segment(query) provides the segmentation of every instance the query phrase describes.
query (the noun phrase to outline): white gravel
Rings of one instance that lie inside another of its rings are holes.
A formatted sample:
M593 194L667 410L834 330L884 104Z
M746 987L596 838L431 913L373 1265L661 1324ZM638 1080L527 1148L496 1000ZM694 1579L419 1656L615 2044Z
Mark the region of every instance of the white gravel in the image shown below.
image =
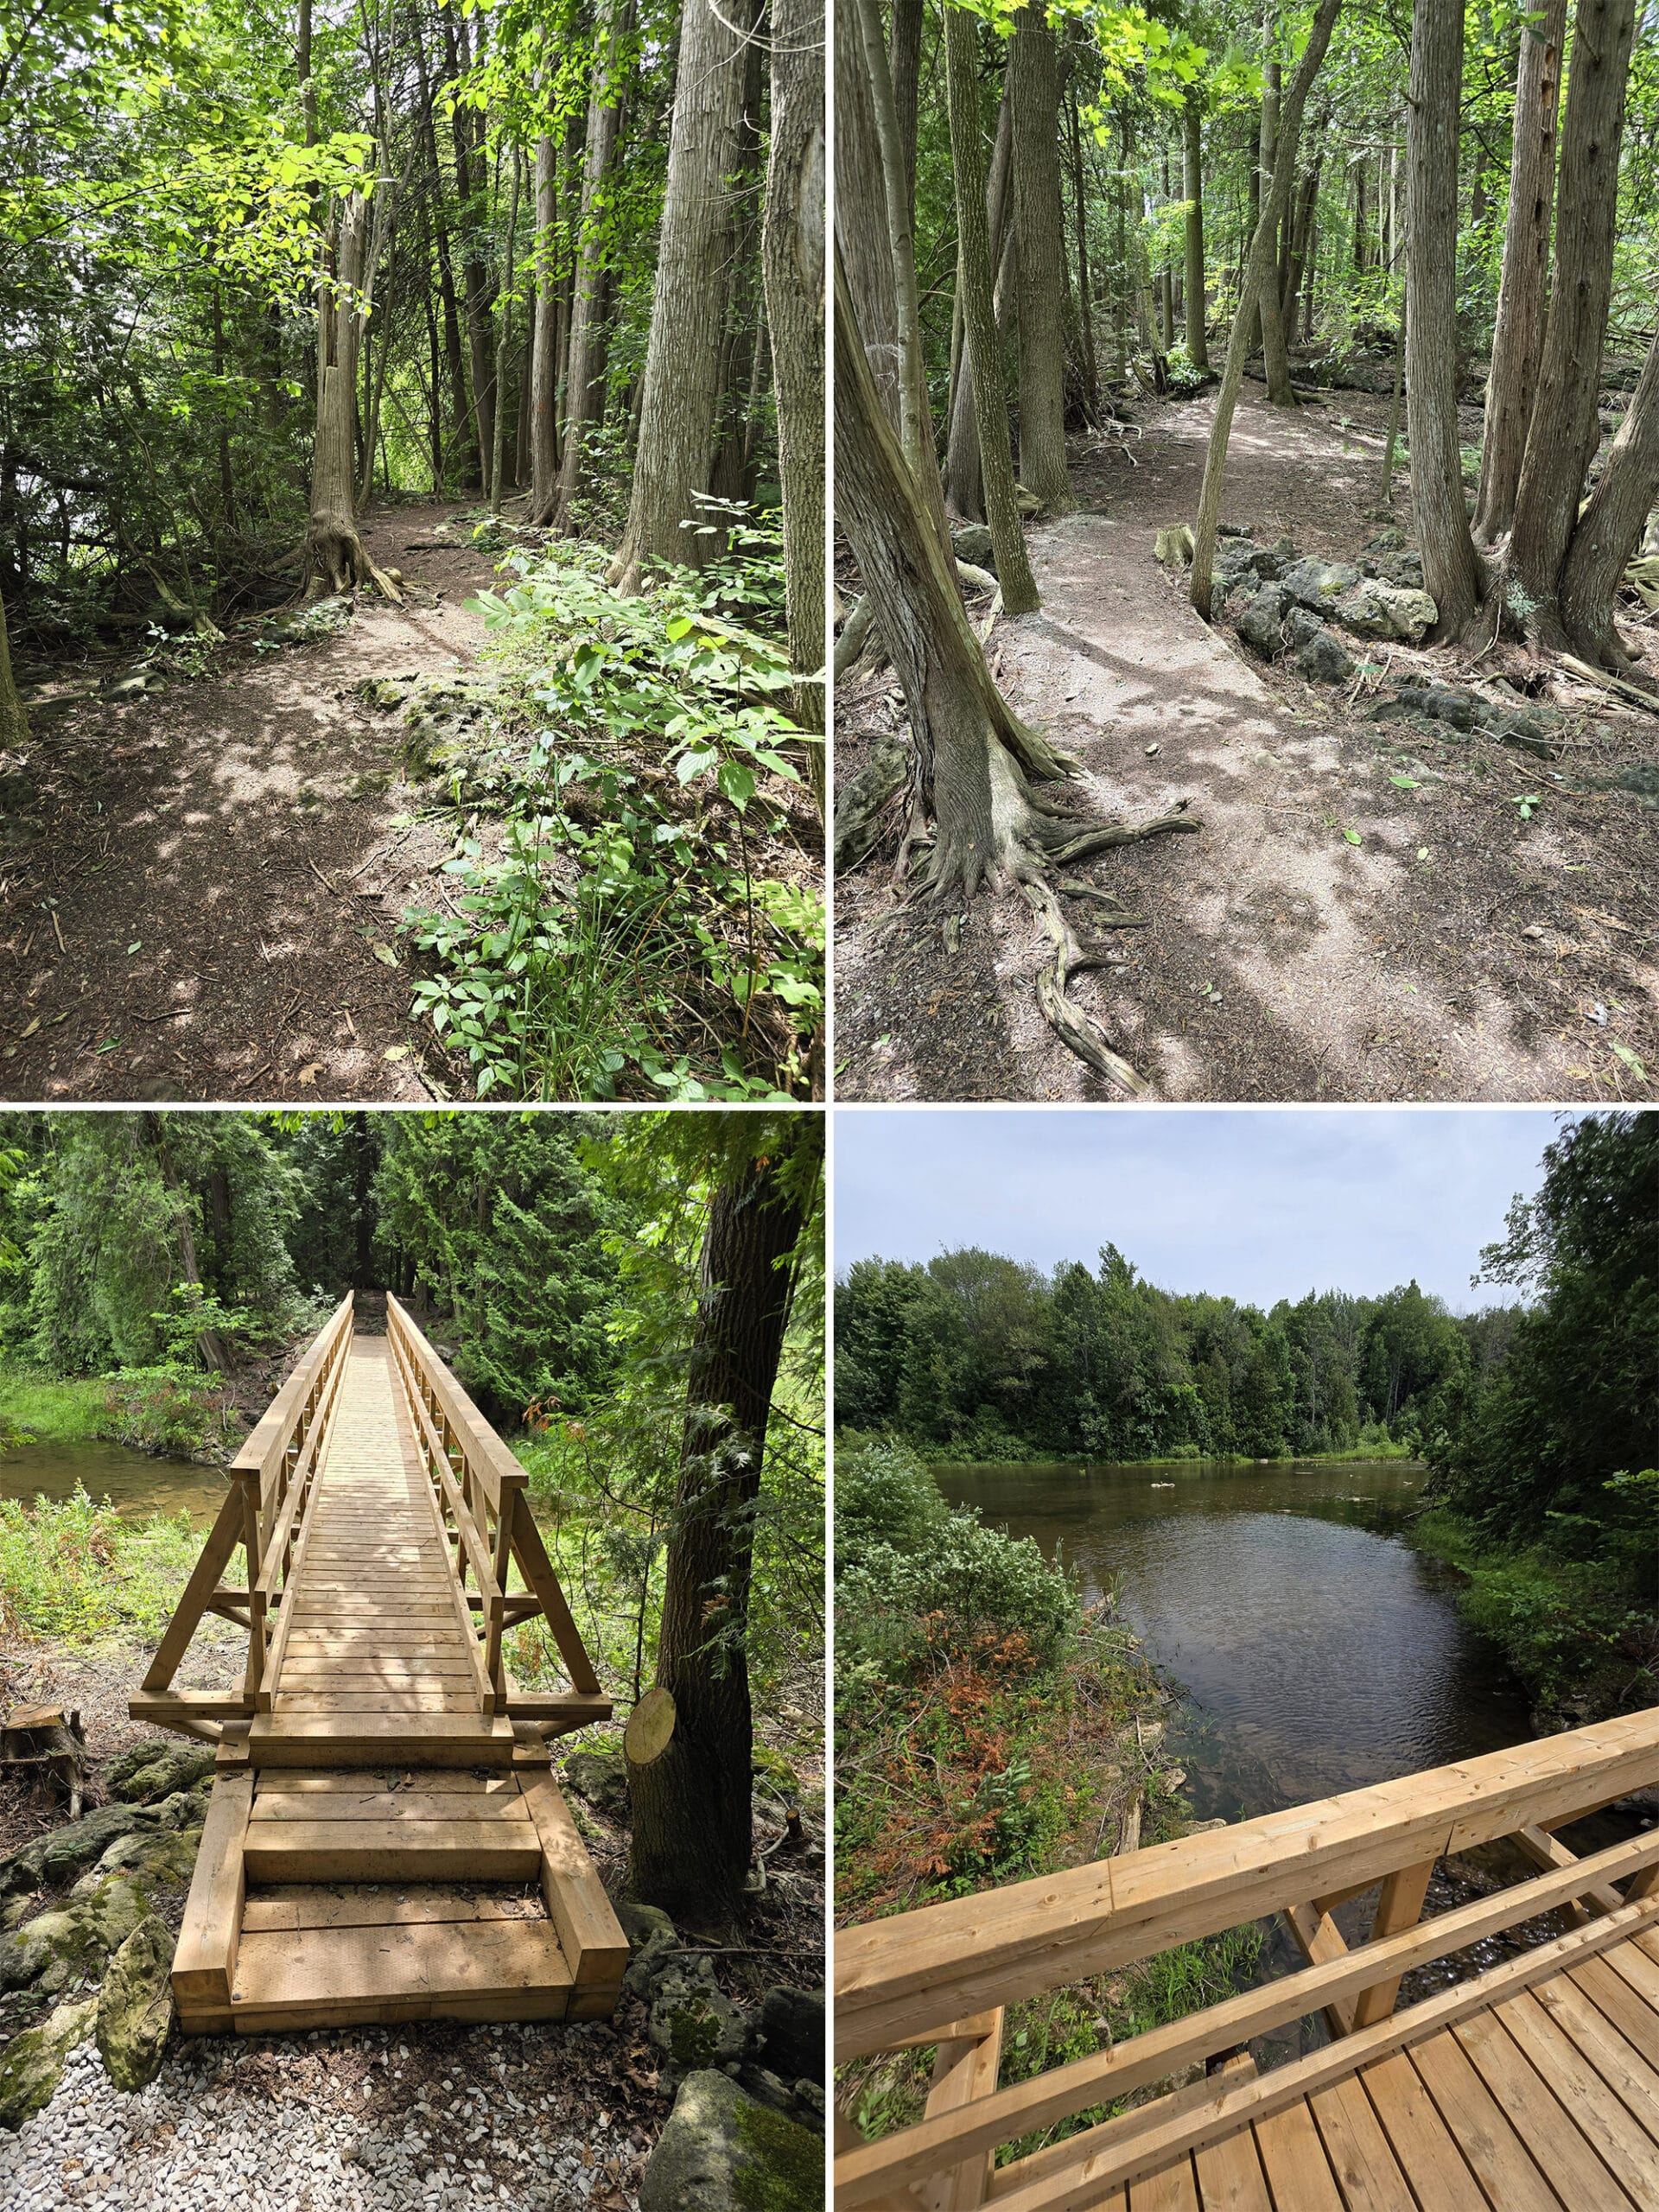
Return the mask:
M551 2212L591 2206L595 2212L638 2212L632 2187L635 2147L622 2126L607 2129L590 2111L559 2113L557 2094L516 2095L490 2062L537 2030L477 2031L480 2063L474 2069L456 2054L446 2094L424 2069L406 2104L396 2099L397 2069L410 2053L396 2031L356 2031L357 2050L372 2052L373 2085L329 2075L327 2038L201 2040L171 2046L157 2080L137 2094L115 2090L90 2039L73 2052L52 2101L15 2135L0 2133L0 2204L9 2212L54 2212L60 2207L152 2208L168 2212L448 2212L449 2208L493 2205L509 2212ZM383 2108L366 2120L347 2108L360 2102Z

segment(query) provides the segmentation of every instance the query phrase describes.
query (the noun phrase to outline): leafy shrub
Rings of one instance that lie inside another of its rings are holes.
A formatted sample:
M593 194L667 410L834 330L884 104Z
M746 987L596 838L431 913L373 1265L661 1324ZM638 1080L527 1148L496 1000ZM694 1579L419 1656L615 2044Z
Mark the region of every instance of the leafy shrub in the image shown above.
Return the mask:
M747 823L765 775L798 784L800 772L782 749L802 736L771 702L795 685L783 648L728 619L728 607L771 616L774 582L746 531L739 546L705 572L670 571L644 595L622 596L603 582L597 549L568 546L538 560L514 555L518 582L474 601L510 663L538 726L509 789L502 850L493 857L472 837L448 868L461 895L443 911L406 914L417 946L436 956L438 973L416 987L415 1010L469 1061L479 1095L779 1098L804 1089L804 1050L823 1010L823 917L817 892L755 873Z
M883 1546L906 1552L919 1549L949 1511L925 1465L909 1446L889 1436L843 1436L836 1441L835 1465L836 1541L838 1568L842 1574L866 1560L874 1547Z
M0 1633L87 1637L128 1628L140 1633L158 1633L169 1617L200 1550L200 1537L184 1512L173 1520L158 1516L141 1528L122 1522L107 1503L95 1504L79 1487L67 1500L0 1501Z
M162 1456L194 1458L228 1438L234 1421L234 1404L220 1378L170 1362L155 1367L124 1369L106 1380L103 1435L134 1449Z

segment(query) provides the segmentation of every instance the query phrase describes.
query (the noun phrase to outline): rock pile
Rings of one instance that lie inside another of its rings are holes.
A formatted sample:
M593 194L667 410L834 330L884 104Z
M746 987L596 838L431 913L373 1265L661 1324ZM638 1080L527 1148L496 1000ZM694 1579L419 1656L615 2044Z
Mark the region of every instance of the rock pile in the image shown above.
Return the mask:
M1289 649L1298 670L1312 680L1340 683L1353 673L1354 661L1332 631L1332 625L1353 636L1418 644L1438 616L1433 601L1421 588L1421 561L1395 529L1383 530L1369 541L1358 564L1304 556L1288 537L1266 547L1235 528L1223 534L1215 563L1217 595L1243 641L1266 658Z

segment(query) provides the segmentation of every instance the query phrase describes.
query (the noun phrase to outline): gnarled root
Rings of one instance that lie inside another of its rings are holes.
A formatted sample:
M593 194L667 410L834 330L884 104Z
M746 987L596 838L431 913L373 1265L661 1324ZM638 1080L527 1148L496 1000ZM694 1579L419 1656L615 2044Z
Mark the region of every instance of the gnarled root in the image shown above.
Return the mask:
M398 586L372 560L352 520L314 514L305 539L304 556L312 578L307 597L321 596L328 586L335 594L345 594L372 584L391 602L402 604L403 594Z
M1099 918L1104 929L1147 927L1147 918L1120 912L1110 895L1076 878L1051 873L1057 866L1161 834L1197 830L1201 825L1181 808L1140 825L1109 824L1063 813L1049 798L1033 793L1021 766L1002 743L989 743L987 784L965 802L963 791L941 792L935 844L917 886L938 898L954 893L970 899L982 880L995 891L1019 884L1053 946L1053 957L1037 974L1037 997L1045 1018L1066 1046L1090 1066L1133 1096L1142 1096L1148 1086L1128 1061L1110 1047L1100 1026L1068 996L1067 985L1072 975L1121 963L1121 956L1102 944L1084 944L1076 937L1061 910L1057 892L1115 909Z

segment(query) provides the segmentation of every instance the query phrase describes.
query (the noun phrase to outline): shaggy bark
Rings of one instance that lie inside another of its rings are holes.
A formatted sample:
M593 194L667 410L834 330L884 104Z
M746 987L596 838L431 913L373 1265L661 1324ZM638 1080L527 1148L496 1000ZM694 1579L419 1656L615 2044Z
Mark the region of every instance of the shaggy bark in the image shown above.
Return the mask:
M1270 404L1296 405L1290 377L1281 294L1280 240L1290 204L1294 176L1296 148L1281 125L1281 64L1272 60L1265 68L1260 148L1263 195L1277 211L1268 271L1258 293L1266 395Z
M522 179L522 156L516 147L512 154L512 179L509 214L500 286L501 304L494 369L494 385L499 402L495 415L491 480L490 512L498 518L501 510L505 468L505 449L506 373L511 346L512 302L516 265L517 230Z
M897 429L900 422L900 359L893 266L888 237L886 196L877 140L873 92L855 0L847 0L833 14L835 81L836 183L833 213L836 239L867 350L869 370L889 422Z
M825 727L824 397L825 156L823 17L816 0L772 0L771 138L762 245L763 270L774 381L784 517L785 609L791 669L804 678L793 693L792 716L803 729L821 734ZM822 813L824 804L824 747L818 741L810 747L812 785Z
M1065 438L1065 359L1063 318L1065 273L1058 155L1059 77L1056 44L1039 0L1028 0L1016 15L1009 49L1014 203L1018 239L1020 480L1054 513L1067 512L1072 504Z
M753 1725L747 1661L747 1628L755 1522L766 1429L794 1284L786 1261L801 1239L804 1216L766 1166L749 1166L718 1187L710 1208L690 1357L677 1503L666 1554L655 1682L674 1698L675 1731L658 1758L628 1769L632 1816L631 1885L640 1899L697 1920L734 1914L753 1853Z
M959 284L963 312L968 372L973 385L985 504L1004 606L1011 615L1030 612L1040 603L1026 550L1018 511L999 340L995 327L990 244L986 219L986 177L979 114L976 19L961 7L947 7L945 22L949 115L959 244Z
M1205 320L1205 255L1201 118L1198 99L1189 94L1184 112L1185 159L1184 192L1186 203L1185 240L1185 321L1187 353L1195 368L1205 369L1209 366Z
M1620 673L1633 664L1614 626L1614 601L1626 567L1639 550L1647 518L1659 499L1659 339L1656 339L1591 498L1576 524L1561 572L1559 595L1561 626L1571 646L1584 658Z
M539 524L548 520L556 493L560 455L558 436L558 335L560 287L554 243L556 213L556 149L551 135L543 134L537 139L533 182L535 226L537 243L531 343L531 499L527 519Z
M603 223L600 204L615 149L620 119L621 51L629 11L617 0L610 10L608 35L588 101L576 264L565 390L563 436L556 487L538 505L534 520L549 521L566 535L574 533L572 509L579 493L582 450L587 428L601 418L603 409L603 353L599 341L603 288Z
M984 513L973 380L970 374L960 374L953 396L944 471L944 492L948 510L969 520L983 521ZM1006 73L986 190L986 215L990 262L994 271L1001 268L1010 190L1012 115ZM1002 362L1001 333L998 329L998 361Z
M1425 587L1439 610L1436 638L1457 637L1466 626L1489 589L1490 578L1471 537L1463 486L1456 392L1456 336L1459 127L1463 56L1461 15L1439 0L1414 0L1408 115L1408 203L1411 246L1407 278L1406 397L1414 518L1423 561Z
M1281 159L1276 168L1271 192L1263 195L1231 328L1207 452L1194 536L1191 589L1191 603L1205 620L1211 616L1213 563L1230 427L1252 343L1258 296L1277 282L1276 238L1288 198L1303 111L1309 90L1325 54L1343 0L1321 0L1278 122Z
M1104 964L1106 956L1079 944L1065 920L1045 869L1141 837L1198 826L1179 813L1135 829L1067 818L1032 789L1032 781L1063 778L1074 766L1014 717L994 684L910 469L874 390L838 255L834 324L837 510L906 699L915 762L915 821L931 812L935 846L924 880L937 897L970 899L982 884L1020 883L1050 938L1054 959L1038 983L1039 1003L1058 1033L1094 1068L1132 1090L1140 1080L1065 994L1068 977L1084 967Z
M1503 611L1540 644L1558 646L1565 639L1559 603L1560 576L1589 466L1599 442L1599 401L1601 359L1610 303L1620 149L1636 0L1582 0L1575 16L1573 57L1562 132L1557 217L1556 263L1535 400L1522 464L1503 578Z
M1511 177L1483 436L1479 492L1474 532L1481 544L1495 544L1510 528L1542 350L1551 245L1558 114L1567 0L1548 0L1541 21L1522 24L1514 123Z
M367 556L355 522L355 388L365 279L365 202L353 191L340 206L333 247L318 288L317 391L309 521L304 548L311 594L350 592L372 581L390 598L400 601L401 592Z
M647 563L697 563L708 540L697 535L697 495L708 492L719 388L721 327L733 229L730 178L737 165L747 39L743 13L732 19L705 0L685 0L632 498L625 536L609 572L611 583L625 592L636 591Z

